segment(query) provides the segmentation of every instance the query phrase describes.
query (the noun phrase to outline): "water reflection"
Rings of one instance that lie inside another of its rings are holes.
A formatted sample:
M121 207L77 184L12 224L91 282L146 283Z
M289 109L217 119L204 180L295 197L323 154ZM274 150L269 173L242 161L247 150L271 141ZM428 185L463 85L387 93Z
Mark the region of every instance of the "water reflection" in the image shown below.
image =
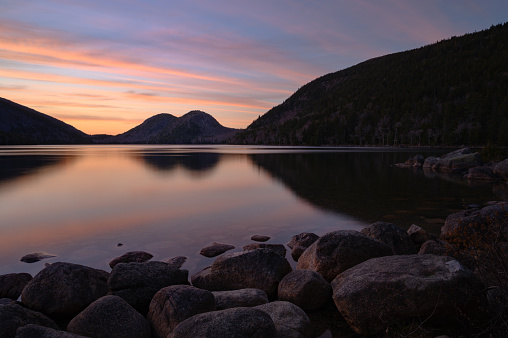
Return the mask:
M72 159L68 156L48 155L8 155L6 156L0 156L0 185L7 183L26 176L36 175L43 170L68 163Z
M207 153L203 152L189 153L170 153L146 151L134 154L134 158L143 162L153 169L164 172L174 170L178 168L182 168L191 172L198 176L202 176L216 167L220 160L221 155L217 153Z

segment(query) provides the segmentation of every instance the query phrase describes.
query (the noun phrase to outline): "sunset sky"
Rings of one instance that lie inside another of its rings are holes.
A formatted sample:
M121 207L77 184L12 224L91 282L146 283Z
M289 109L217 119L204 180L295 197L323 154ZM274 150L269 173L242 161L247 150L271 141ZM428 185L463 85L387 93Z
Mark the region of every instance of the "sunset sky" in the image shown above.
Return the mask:
M0 96L58 118L89 134L116 134L126 131L159 112L180 116L191 110L202 110L212 115L223 125L236 128L244 128L260 115L282 102L301 86L319 76L346 68L373 57L415 48L447 38L485 29L508 20L508 1L430 0L350 0L268 0L245 1L205 0L87 1L45 0L0 0Z

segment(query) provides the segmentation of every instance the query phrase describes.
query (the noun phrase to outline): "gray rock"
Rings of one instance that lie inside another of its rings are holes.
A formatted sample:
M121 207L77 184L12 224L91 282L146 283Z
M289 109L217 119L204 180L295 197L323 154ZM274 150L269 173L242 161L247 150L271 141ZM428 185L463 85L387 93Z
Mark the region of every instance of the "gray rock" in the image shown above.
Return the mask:
M437 171L448 172L456 172L465 171L470 168L480 166L483 164L481 156L479 153L474 153L468 148L464 148L449 153L443 156L434 164L432 168Z
M439 159L438 157L433 157L431 156L426 158L423 164L423 168L427 169L428 167L429 169L433 167L438 163Z
M122 298L142 314L147 315L150 303L154 295L161 289L168 286L182 284L189 284L188 279L188 271L178 269L173 266L163 262L155 261L150 261L142 263L122 263L118 264L114 267L108 280L109 294L116 295Z
M57 325L52 320L41 313L30 310L14 302L0 305L0 338L10 338L15 336L17 328L30 324L34 324L49 327L54 329L58 329Z
M467 322L469 318L478 318L484 310L488 307L481 283L475 275L451 257L428 255L405 255L374 258L362 263L338 275L332 283L334 301L338 309L353 330L362 335L370 335L382 332L391 325L410 318L429 319L436 318L449 321L451 325L458 325L458 321L463 320Z
M31 274L25 273L12 273L10 274L0 275L0 298L9 298L13 300L17 300L21 294L22 291L26 285L32 278Z
M213 242L212 245L206 247L202 249L201 248L200 254L206 257L215 257L225 252L230 250L235 249L235 246L226 244L224 244Z
M187 259L187 257L183 256L177 256L170 258L165 261L167 264L177 269L180 269L186 261Z
M286 256L286 248L281 244L275 244L257 243L253 243L243 247L243 250L246 251L254 250L256 249L263 248L271 250L275 252L281 256L284 257Z
M292 271L290 264L285 258L268 249L257 249L255 250L225 254L217 258L211 266L191 276L192 284L198 287L212 291L223 291L250 288L255 288L263 290L267 294L269 298L275 298L277 294L277 288L280 281L286 274Z
M250 288L235 290L227 291L216 291L212 292L215 298L216 309L219 310L238 307L251 307L268 303L268 298L267 294L263 291L258 289Z
M496 181L501 180L501 177L494 173L493 169L489 167L485 166L477 166L479 167L474 167L469 169L467 174L463 177L465 178L472 181Z
M415 246L413 242L407 233L407 232L395 224L383 222L377 222L372 224L368 227L363 229L361 233L378 240L389 246L392 250L394 255L398 255L415 254L417 251Z
M424 163L425 159L423 155L416 155L416 156L409 158L404 164L404 165L412 167L422 167Z
M508 159L506 159L496 164L493 169L494 173L498 175L503 178L503 179L508 181Z
M22 293L21 298L23 303L33 310L42 312L51 317L60 317L71 318L73 317L97 299L107 294L107 281L109 274L104 271L77 264L58 262L50 265L42 270L27 284Z
M42 338L84 338L84 336L79 335L67 332L37 325L31 324L18 328L16 332L16 338L35 338L33 337Z
M162 289L157 292L151 301L148 315L148 319L152 327L154 335L159 338L166 337L171 333L178 324L186 319L198 314L213 311L216 309L214 297L211 292L188 285L174 285Z
M324 307L331 299L332 293L332 289L329 283L317 272L310 270L295 270L285 276L280 283L278 289L278 299L282 301L288 301L307 311L312 311Z
M259 242L265 242L269 240L270 238L269 236L263 235L253 235L252 237L251 235L251 240Z
M259 338L266 338L277 337L275 326L271 318L266 312L253 308L240 307L211 312L204 313L196 315L180 323L169 336L171 338L193 338L197 337L204 338L222 338L226 337Z
M103 337L105 338L114 337L151 338L151 330L149 322L140 314L119 296L107 295L95 301L84 310L71 320L67 327L68 332L91 337Z
M153 256L152 254L142 251L131 251L133 252L128 252L126 253L121 256L114 258L109 264L109 265L112 269L116 264L121 263L139 262L138 263L149 261Z
M32 263L37 262L43 259L55 257L57 256L52 254L41 252L36 252L38 253L34 253L28 254L24 256L19 260L26 263Z
M422 245L418 253L418 254L422 255L423 254L431 254L441 256L448 255L452 252L449 252L446 242L439 240L429 240L422 244Z
M304 251L320 237L313 233L300 233L300 234L293 236L290 241L286 245L293 250L292 251L291 254L294 261L298 261L299 258Z
M276 329L278 337L291 338L303 338L312 337L312 329L310 320L304 311L293 303L282 301L273 302L257 306L254 308L264 311L271 317Z
M410 238L415 246L417 250L419 250L422 244L429 240L432 240L437 239L437 236L428 232L417 225L413 223L407 231L407 233Z
M301 256L297 264L297 269L306 269L313 270L320 273L329 283L340 273L366 260L376 257L392 255L392 249L383 243L359 232L351 230L341 230L325 234L313 243Z

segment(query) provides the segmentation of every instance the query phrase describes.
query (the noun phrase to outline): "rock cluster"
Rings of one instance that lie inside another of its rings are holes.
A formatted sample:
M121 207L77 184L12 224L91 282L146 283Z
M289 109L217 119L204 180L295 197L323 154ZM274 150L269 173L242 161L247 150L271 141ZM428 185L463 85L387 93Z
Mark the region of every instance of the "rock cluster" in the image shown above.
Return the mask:
M286 258L284 245L257 243L246 246L243 252L225 253L215 259L211 266L193 274L189 284L188 271L180 269L186 258L177 257L166 262L152 261L149 253L129 253L115 259L110 272L75 264L59 262L50 265L33 277L26 274L11 274L0 276L0 337L31 337L36 336L67 337L234 337L315 337L317 330L309 318L329 316L351 330L348 335L379 335L390 331L392 335L408 335L394 330L413 325L452 335L470 335L474 323L486 323L492 327L490 316L507 313L505 295L477 273L484 271L458 256L457 238L467 248L479 244L470 240L471 231L485 231L484 239L488 240L489 225L495 224L499 242L508 248L508 203L500 203L480 209L470 210L448 216L440 238L413 224L406 232L395 224L378 222L360 231L340 230L319 236L307 233L294 236L287 246L302 251L294 271ZM472 230L471 224L481 225Z

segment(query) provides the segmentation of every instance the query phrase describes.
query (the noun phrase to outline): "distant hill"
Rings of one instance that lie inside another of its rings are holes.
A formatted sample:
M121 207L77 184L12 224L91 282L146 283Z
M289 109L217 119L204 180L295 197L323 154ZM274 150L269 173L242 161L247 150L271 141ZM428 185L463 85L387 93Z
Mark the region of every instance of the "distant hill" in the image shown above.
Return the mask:
M5 145L44 144L88 144L92 142L88 135L69 125L55 118L0 97L0 144Z
M169 114L158 114L146 120L140 125L122 134L115 136L102 138L99 143L115 143L136 144L140 143L153 144L191 144L214 143L222 143L225 139L233 137L238 131L237 129L229 128L223 126L209 114L201 111L192 111L178 118Z
M254 122L244 131L237 134L230 142L242 144L313 145L463 145L478 145L493 144L508 147L508 22L483 31L449 39L417 49L375 58L346 69L323 76L303 86L284 102L273 108Z

